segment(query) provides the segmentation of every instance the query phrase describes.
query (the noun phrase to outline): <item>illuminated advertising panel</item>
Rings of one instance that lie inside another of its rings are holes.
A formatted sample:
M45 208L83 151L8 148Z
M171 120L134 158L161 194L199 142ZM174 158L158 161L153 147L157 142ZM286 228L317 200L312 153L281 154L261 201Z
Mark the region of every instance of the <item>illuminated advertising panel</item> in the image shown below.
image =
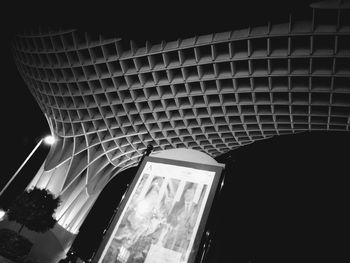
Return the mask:
M205 223L218 183L222 168L221 166L206 165L151 157L146 157L141 166L117 213L106 234L93 262L104 263L183 263L194 262L204 229Z

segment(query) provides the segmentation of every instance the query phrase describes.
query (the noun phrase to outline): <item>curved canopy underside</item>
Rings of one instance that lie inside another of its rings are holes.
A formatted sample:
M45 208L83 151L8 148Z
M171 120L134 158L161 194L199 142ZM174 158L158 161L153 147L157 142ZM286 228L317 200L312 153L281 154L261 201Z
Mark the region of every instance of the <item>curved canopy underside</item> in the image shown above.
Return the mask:
M241 146L273 136L315 130L339 130L346 131L350 129L350 27L344 9L329 9L325 20L319 17L325 13L316 8L309 21L295 21L291 19L285 24L266 24L262 26L192 37L187 39L138 46L131 40L129 44L119 38L109 39L92 39L88 34L73 30L57 30L26 33L16 36L13 45L13 54L20 73L60 141L52 148L39 177L48 173L53 177L49 180L37 178L35 182L65 196L66 208L60 210L65 223L82 221L84 217L70 210L77 198L81 200L81 209L86 210L88 197L98 194L111 177L121 170L136 164L148 144L153 144L155 151L178 148L188 148L201 151L214 157ZM61 184L54 186L55 176L60 176ZM74 214L65 217L67 210Z

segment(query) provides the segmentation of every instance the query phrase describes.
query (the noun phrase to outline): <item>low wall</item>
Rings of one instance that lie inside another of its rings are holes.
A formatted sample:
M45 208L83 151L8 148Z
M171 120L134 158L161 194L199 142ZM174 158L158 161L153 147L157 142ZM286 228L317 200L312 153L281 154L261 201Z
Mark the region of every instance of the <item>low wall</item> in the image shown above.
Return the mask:
M44 233L39 233L29 230L25 226L21 232L21 235L29 239L33 244L33 246L30 251L28 257L35 259L39 263L58 263L59 259L64 258L66 253L70 247L76 235L74 235L68 232L63 228L56 224L54 228ZM0 229L5 228L17 231L21 226L15 222L10 222L5 220L0 222ZM1 263L4 262L0 260Z

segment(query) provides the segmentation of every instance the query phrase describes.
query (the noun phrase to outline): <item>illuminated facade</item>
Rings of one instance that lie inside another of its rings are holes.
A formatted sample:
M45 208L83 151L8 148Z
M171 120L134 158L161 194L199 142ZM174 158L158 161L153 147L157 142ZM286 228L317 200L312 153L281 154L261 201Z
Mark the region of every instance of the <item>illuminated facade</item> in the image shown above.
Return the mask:
M141 48L131 41L127 47L121 39L91 39L89 35L75 30L24 33L16 37L13 44L13 53L19 71L47 119L52 132L59 140L51 149L46 160L29 186L45 187L62 198L62 203L56 215L60 225L70 232L76 233L102 189L116 173L136 164L148 144L153 144L155 151L176 148L190 148L204 152L213 157L255 141L279 135L318 130L350 130L350 24L344 19L350 15L348 7L316 4L312 6L313 14L309 21L295 21L291 18L284 24L267 24L260 26L200 36L152 45L148 41Z

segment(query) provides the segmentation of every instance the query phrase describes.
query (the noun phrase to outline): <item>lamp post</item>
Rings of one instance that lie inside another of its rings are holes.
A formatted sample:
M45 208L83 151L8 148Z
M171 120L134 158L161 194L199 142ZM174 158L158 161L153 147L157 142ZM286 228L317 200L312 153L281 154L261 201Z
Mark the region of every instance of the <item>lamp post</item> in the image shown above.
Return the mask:
M54 144L56 140L55 137L50 135L43 138L39 141L27 157L21 165L10 179L2 190L1 189L0 196L1 196L11 183L16 177L23 167L28 161L30 158L39 147L41 144L43 142L49 145L50 145Z

